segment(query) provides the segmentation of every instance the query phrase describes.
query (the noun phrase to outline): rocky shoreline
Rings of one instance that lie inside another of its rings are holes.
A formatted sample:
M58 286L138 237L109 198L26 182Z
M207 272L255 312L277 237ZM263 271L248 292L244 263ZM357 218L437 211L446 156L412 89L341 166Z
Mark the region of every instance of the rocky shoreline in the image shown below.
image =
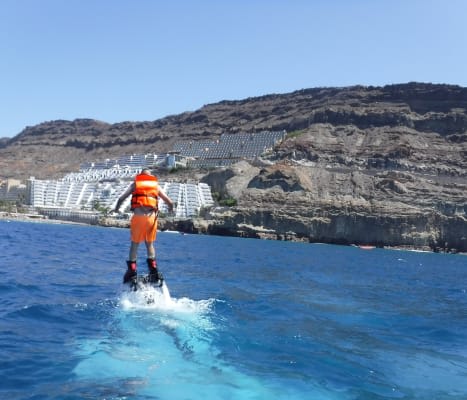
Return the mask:
M184 234L196 234L226 236L244 238L251 238L263 240L268 240L289 241L314 244L313 243L336 245L346 245L359 248L363 250L371 250L379 248L393 250L423 252L439 252L463 255L467 255L467 252L459 252L455 250L447 248L442 248L434 249L428 246L398 245L393 246L381 244L363 243L347 243L330 241L326 242L316 241L311 241L307 239L297 237L294 233L290 232L284 235L280 235L263 228L244 225L233 231L218 227L211 221L198 218L183 220L178 220L167 218L162 218L159 222L159 231ZM53 219L34 214L0 212L0 220L7 221L18 221L30 223L66 224L75 225L90 225L115 228L129 229L129 220L124 220L106 217L101 219L98 224L90 224L87 222L78 222L74 221Z

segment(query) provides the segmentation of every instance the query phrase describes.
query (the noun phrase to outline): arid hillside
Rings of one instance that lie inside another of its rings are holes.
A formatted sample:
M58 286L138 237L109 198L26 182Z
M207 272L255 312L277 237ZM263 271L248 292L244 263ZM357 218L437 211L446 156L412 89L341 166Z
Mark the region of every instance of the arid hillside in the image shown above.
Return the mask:
M223 133L250 132L265 130L283 130L303 133L285 142L278 151L277 159L289 158L330 163L355 168L383 168L402 167L404 162L417 169L440 169L449 174L464 175L466 170L467 114L467 89L456 86L411 83L381 87L318 88L301 90L286 94L275 94L235 101L226 101L207 105L196 111L170 116L156 121L109 123L87 119L68 121L52 121L26 128L17 136L0 142L0 177L27 177L33 172L37 178L58 177L69 171L76 170L81 162L115 157L126 154L146 152L165 152L171 149L174 142L180 140L195 140L216 137Z
M14 138L0 141L0 178L15 177L57 178L68 172L77 170L80 163L116 157L127 154L149 152L160 153L170 151L175 142L181 140L196 140L219 137L223 133L240 133L267 130L287 130L287 138L270 153L254 163L245 161L231 167L212 171L191 171L212 186L221 197L235 200L235 207L221 207L210 210L202 220L180 222L180 229L242 236L323 242L425 247L435 249L467 251L467 89L457 86L416 83L379 87L316 88L207 105L198 110L149 122L125 122L114 124L91 120L53 121L27 128Z

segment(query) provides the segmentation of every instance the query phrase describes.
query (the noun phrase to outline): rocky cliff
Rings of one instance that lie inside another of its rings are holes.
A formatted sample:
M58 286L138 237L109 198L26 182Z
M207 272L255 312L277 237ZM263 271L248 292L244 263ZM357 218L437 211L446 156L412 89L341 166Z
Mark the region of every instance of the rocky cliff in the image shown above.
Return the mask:
M411 83L381 87L318 88L207 105L196 111L168 117L152 122L126 122L112 125L92 120L54 121L27 128L17 136L0 144L0 177L56 177L77 168L80 162L109 158L134 152L164 152L169 150L175 141L211 138L226 132L231 133L286 129L289 133L287 139L265 158L254 165L244 162L228 169L206 173L203 179L225 197L236 198L237 206L229 208L214 208L203 221L188 222L184 228L222 234L339 243L359 243L379 245L399 245L467 250L467 89L457 86Z
M337 169L308 166L292 162L284 162L264 167L256 167L244 162L231 167L232 173L225 173L225 191L239 200L237 206L230 208L213 208L197 229L213 233L287 240L349 244L361 244L379 246L401 246L441 250L467 251L467 181L453 177L436 177L406 171ZM221 185L223 180L216 171L205 177L205 181L213 185Z

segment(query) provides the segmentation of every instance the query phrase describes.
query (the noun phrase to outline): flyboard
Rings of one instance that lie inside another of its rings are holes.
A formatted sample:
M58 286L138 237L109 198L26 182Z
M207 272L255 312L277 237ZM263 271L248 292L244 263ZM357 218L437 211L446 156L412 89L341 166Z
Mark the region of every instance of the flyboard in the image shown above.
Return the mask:
M157 275L145 274L139 274L134 277L127 283L125 285L129 294L133 294L142 299L148 304L153 304L161 301L166 302L171 300L169 291L162 274Z
M161 275L157 276L148 274L141 274L143 275L138 275L131 279L129 283L129 287L131 291L136 291L141 290L148 287L148 286L161 289L164 284L164 280Z

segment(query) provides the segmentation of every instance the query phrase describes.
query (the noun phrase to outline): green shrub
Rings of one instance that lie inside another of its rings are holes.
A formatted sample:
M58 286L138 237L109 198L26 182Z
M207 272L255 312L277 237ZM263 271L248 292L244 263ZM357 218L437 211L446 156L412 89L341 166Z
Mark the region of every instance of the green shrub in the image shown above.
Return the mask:
M295 138L301 136L304 132L304 130L295 130L297 131L293 131L288 133L287 132L286 139L290 139Z
M219 203L220 205L225 206L232 207L237 205L237 200L235 198L229 197L231 198L226 198L219 201Z

